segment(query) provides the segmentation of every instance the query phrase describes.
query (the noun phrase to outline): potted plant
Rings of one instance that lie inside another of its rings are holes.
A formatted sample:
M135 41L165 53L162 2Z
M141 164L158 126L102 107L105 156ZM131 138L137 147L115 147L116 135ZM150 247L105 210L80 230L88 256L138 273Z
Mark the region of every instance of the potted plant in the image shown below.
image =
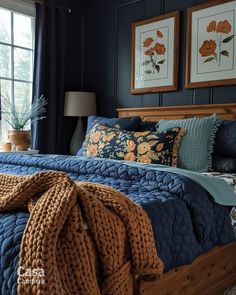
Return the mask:
M13 129L8 131L8 135L9 141L16 150L28 150L30 146L30 131L25 129L25 127L29 121L33 124L39 120L46 118L43 114L47 111L46 110L47 101L42 94L39 99L35 99L31 105L25 100L22 107L17 109L14 103L10 101L9 97L2 97L1 99L2 115L2 119L10 125Z

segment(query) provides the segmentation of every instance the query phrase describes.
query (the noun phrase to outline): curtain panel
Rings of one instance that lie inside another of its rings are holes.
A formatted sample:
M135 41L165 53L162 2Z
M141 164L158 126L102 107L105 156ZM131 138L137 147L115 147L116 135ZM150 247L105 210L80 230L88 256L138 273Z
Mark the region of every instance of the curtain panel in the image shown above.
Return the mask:
M36 3L36 22L35 45L34 70L33 87L33 100L38 99L42 93L48 101L46 117L47 118L36 123L32 128L32 149L38 149L42 153L62 153L63 145L63 135L61 131L63 126L63 114L64 104L65 82L66 60L67 29L68 9L64 6L59 6L55 5L51 2L47 3Z

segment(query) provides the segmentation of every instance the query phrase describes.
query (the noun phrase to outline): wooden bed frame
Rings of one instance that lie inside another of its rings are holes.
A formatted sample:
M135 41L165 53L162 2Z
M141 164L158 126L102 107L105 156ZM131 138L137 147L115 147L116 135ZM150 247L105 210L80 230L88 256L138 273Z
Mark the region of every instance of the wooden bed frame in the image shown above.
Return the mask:
M236 120L236 103L231 104L219 104L193 105L181 106L159 107L132 108L117 109L119 117L140 116L143 121L158 121L161 119L178 119L192 117L200 117L212 115L214 113L218 114L219 117L223 120Z
M141 295L220 295L226 289L236 284L236 242L219 247L216 247L198 257L191 264L175 268L166 273L157 281L141 281L137 292ZM207 116L216 113L223 120L236 120L236 103L232 104L197 105L186 106L164 107L136 108L117 109L119 117L140 116L143 121L158 121L161 119L176 119Z

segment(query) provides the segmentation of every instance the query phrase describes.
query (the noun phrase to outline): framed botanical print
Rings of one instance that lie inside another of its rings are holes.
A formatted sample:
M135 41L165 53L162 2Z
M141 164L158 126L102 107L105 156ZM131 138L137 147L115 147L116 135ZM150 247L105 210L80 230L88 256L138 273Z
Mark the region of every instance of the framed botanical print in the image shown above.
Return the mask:
M131 93L133 94L157 92L176 90L178 83L178 60L179 38L179 12L174 12L168 14L159 16L136 22L132 24L131 64Z
M207 87L225 85L236 84L236 38L235 34L236 24L236 1L222 0L214 0L206 3L191 7L188 10L187 23L187 43L186 66L186 87L188 88Z

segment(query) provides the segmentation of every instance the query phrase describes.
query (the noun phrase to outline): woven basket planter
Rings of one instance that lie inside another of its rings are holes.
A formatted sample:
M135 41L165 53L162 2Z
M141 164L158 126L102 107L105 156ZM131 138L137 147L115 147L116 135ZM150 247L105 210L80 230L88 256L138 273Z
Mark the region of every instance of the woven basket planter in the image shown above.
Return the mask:
M28 130L9 130L8 133L9 142L13 145L11 146L15 146L16 150L19 151L24 151L29 149L30 147L31 142L30 141L30 131Z

